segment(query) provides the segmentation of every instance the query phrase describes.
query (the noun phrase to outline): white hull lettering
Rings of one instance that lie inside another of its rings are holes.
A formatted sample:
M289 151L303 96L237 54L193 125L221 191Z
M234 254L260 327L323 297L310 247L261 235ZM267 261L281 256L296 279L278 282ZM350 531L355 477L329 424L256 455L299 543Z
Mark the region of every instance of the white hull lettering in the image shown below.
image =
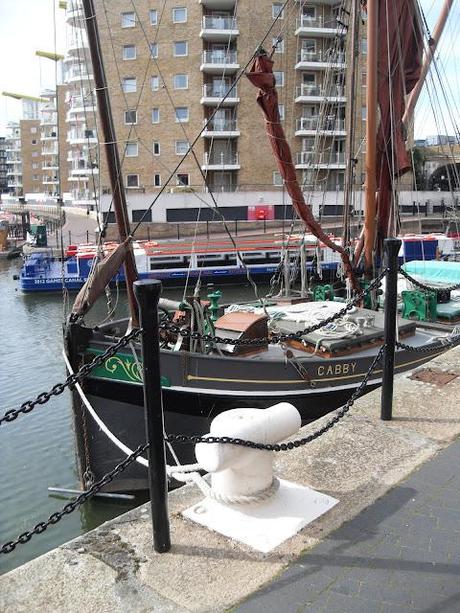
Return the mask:
M325 365L318 366L317 371L317 376L322 377L327 376L350 375L354 374L356 368L357 362L352 362L350 363L341 363Z

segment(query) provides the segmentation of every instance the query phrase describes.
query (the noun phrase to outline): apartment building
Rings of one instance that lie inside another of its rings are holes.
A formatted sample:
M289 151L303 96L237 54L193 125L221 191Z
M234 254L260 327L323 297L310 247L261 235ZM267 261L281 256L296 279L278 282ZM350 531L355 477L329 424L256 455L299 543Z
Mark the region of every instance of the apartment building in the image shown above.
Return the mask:
M153 214L146 217L155 221L187 221L211 219L213 213L188 192L199 191L202 198L212 204L208 192L213 190L229 219L248 219L256 205L267 202L273 205L268 214L281 219L286 213L284 188L265 134L264 122L256 101L257 92L245 77L239 78L260 41L268 52L276 42L274 71L277 83L281 115L300 181L306 192L328 192L335 203L344 185L345 162L347 83L345 76L347 63L346 34L348 16L336 1L292 2L283 13L283 3L270 0L181 0L168 4L152 1L132 3L127 0L113 0L107 12L104 1L96 0L96 10L120 156L123 160L123 180L133 221L138 220L174 170L174 176ZM99 162L102 210L107 210L111 197L107 169L102 155ZM81 113L69 110L69 116L78 117L80 133L87 141L86 159L91 149L90 134L94 128L88 112L84 121ZM91 71L79 66L78 84L87 88L80 102L89 101L93 87ZM69 23L82 23L82 6L74 0L68 9ZM359 100L355 110L358 121L357 140L364 131L365 115ZM79 60L85 56L86 38L78 34ZM193 150L176 171L177 163L196 139ZM77 54L70 50L68 64L74 71ZM360 188L362 169L358 163L355 175ZM215 110L221 105L204 131L203 127ZM270 26L279 14L279 19L270 31Z
M4 193L8 193L7 170L7 144L6 137L0 135L0 194Z
M15 122L9 122L6 127L7 131L6 140L6 155L7 177L7 189L10 194L16 196L23 196L22 166L21 145L21 132L19 123Z
M67 48L64 63L65 103L66 114L65 118L66 126L67 155L66 159L67 177L71 199L74 205L85 207L94 208L99 193L99 151L97 133L97 123L94 84L87 40L83 8L80 0L73 0L67 3L66 13L67 31Z

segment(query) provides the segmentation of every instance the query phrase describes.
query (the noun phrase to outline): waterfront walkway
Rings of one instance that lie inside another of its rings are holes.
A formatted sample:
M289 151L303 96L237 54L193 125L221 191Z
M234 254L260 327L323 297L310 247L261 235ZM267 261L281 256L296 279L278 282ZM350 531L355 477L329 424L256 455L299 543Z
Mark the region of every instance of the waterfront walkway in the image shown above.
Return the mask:
M234 613L299 613L303 611L329 613L391 613L415 611L426 613L459 613L460 603L460 440L441 453L363 512L330 535L320 544L301 557L267 587L259 591L240 606L234 609Z

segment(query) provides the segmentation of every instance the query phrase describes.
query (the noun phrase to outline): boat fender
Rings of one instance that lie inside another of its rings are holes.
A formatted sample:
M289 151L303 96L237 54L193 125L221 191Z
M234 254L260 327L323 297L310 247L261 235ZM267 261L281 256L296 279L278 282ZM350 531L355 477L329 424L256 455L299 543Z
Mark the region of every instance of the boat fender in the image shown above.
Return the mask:
M244 446L218 443L214 444L200 443L195 446L195 454L198 462L204 470L211 473L211 487L213 494L221 498L240 496L251 496L269 488L273 482L273 453L265 450L252 449ZM266 409L244 408L230 410L220 414L212 422L209 436L238 438L265 444L274 444L296 433L301 426L301 418L297 409L290 403L282 402Z

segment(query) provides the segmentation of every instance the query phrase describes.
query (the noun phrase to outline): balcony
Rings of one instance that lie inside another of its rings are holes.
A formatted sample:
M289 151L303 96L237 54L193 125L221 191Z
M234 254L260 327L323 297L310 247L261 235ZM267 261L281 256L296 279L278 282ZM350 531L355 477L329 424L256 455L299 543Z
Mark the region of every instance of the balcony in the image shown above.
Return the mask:
M59 184L59 180L57 176L54 176L50 177L44 176L42 182L45 185L55 185Z
M72 27L77 27L84 28L85 26L83 19L84 19L84 11L82 5L73 0L73 2L68 4L65 15L67 24Z
M303 151L296 154L296 169L306 169L310 168L334 170L335 169L345 169L346 165L345 160L345 153L341 152L323 152L318 154L314 151Z
M88 71L77 66L73 66L66 72L65 77L65 82L70 83L76 83L85 82L93 80L93 75L87 72Z
M99 174L99 169L95 166L85 160L73 160L70 167L70 172L73 177L78 176L84 176L95 175Z
M42 141L52 141L57 139L57 132L55 131L46 131L42 132L40 139Z
M335 103L346 102L345 91L343 86L336 85L326 88L310 84L303 84L296 87L296 94L295 103L320 103L324 101Z
M318 133L320 133L324 136L346 136L345 125L345 120L337 118L331 114L325 117L302 117L298 119L297 118L295 136L314 136Z
M238 153L234 152L230 152L226 153L222 152L213 152L209 153L207 151L204 155L204 162L201 169L208 171L217 170L236 170L240 169L239 158Z
M47 155L58 155L58 146L57 141L53 141L52 144L45 147L43 147L41 152L42 156Z
M337 52L332 49L314 51L310 51L306 49L302 49L298 55L298 60L295 69L300 70L321 70L331 68L343 69L346 67L345 60L345 53L341 52Z
M96 132L93 130L70 130L67 134L67 141L70 145L85 144L96 144L97 142Z
M200 37L205 40L216 42L227 42L236 38L239 34L237 26L236 18L231 16L226 17L222 16L208 16L203 16L202 23L202 28L200 32Z
M212 74L221 74L223 73L228 74L232 72L236 72L240 67L237 61L237 51L230 51L226 52L222 50L214 51L210 51L203 51L202 62L200 66L200 71Z
M218 138L234 138L240 136L240 132L237 128L237 123L236 119L226 119L214 118L207 126L205 130L202 133L201 137Z
M209 106L216 106L221 104L223 106L232 106L238 104L240 100L238 96L237 87L236 85L232 90L230 85L224 84L215 84L212 83L203 85L203 94L201 100L200 99L201 104ZM223 100L226 95L227 97Z
M85 49L88 49L88 42L86 33L84 29L76 31L76 35L69 38L67 42L67 53L72 56L79 58L81 54L84 54Z
M60 169L57 163L57 160L53 160L52 162L44 162L42 165L42 170L47 170L52 171Z
M302 17L296 20L296 26L295 35L300 36L309 36L313 37L318 36L324 38L328 37L331 38L339 34L342 28L337 23L336 19L331 18L325 19L321 16L313 18L303 15Z

